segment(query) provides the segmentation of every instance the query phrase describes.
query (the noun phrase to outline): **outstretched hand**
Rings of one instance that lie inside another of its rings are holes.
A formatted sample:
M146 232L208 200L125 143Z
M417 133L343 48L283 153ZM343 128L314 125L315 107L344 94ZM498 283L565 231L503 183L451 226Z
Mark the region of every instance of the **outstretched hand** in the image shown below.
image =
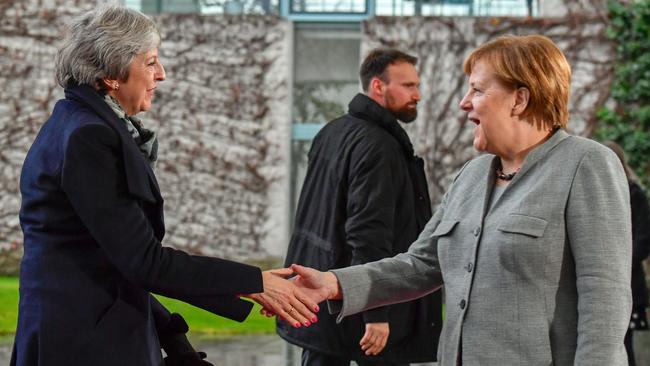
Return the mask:
M304 266L293 264L291 267L283 270L287 270L296 275L291 281L301 293L309 297L312 302L317 304L328 299L341 299L341 293L336 276L330 272L323 272ZM264 306L260 313L269 317L276 315L283 315L275 311L271 308Z
M319 303L325 300L340 299L341 297L341 293L338 280L332 272L322 272L311 268L296 264L292 264L290 268L296 275L292 280L301 289L314 301Z
M295 327L308 326L317 321L316 313L319 309L317 301L312 300L312 296L305 294L303 290L299 288L294 281L286 280L289 276L293 275L293 271L287 267L282 269L270 270L262 272L264 292L260 293L245 295L260 304L264 309L277 315Z

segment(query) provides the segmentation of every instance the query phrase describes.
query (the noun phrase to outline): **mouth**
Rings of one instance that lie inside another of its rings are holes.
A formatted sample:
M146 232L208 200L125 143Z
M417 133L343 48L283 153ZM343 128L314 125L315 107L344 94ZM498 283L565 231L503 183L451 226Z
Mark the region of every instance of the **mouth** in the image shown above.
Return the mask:
M477 126L480 125L480 120L476 118L470 117L468 117L468 120L476 124Z

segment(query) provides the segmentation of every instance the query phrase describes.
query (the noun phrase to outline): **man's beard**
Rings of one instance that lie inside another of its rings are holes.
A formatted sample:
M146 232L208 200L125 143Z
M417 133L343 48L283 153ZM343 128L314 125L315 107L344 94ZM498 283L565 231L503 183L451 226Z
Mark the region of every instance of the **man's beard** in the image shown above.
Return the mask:
M405 123L409 123L415 120L417 116L417 108L411 108L407 105L409 104L399 107L394 106L394 100L391 94L387 93L385 97L386 103L385 101L386 108L395 118Z

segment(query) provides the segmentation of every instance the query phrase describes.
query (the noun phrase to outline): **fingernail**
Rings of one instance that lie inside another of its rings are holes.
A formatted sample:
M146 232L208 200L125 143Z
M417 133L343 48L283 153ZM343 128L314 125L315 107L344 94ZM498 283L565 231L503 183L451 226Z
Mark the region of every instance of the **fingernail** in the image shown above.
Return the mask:
M318 312L319 310L319 306L317 306L314 308L315 312Z
M301 327L300 323L294 323L294 328L300 328Z
M315 316L311 319L312 323L316 323L318 320L316 316Z
M308 321L306 321L305 324L306 327L308 327L312 324Z

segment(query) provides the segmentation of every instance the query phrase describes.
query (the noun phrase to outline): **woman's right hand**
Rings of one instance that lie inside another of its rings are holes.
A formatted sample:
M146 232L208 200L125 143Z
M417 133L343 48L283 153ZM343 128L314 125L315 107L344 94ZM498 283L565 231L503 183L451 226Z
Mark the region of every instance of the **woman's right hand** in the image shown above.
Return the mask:
M289 273L297 275L290 280L302 293L310 298L313 303L319 303L326 300L332 300L341 299L342 295L338 280L332 272L323 272L304 266L293 264L290 268L282 269L283 273ZM270 317L277 315L281 315L276 312L271 308L264 306L259 312L263 315Z
M301 290L294 281L286 280L295 273L287 267L282 269L270 270L262 272L264 292L260 293L244 295L258 303L269 312L279 316L297 328L303 326L309 326L317 321L316 314L319 310L318 302L315 301Z

